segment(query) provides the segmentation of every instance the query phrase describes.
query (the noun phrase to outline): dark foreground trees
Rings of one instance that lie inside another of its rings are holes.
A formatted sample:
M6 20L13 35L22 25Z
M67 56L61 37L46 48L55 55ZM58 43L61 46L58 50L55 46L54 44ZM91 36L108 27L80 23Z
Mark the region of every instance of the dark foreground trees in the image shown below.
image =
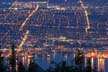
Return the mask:
M18 64L18 72L27 72L21 60Z
M9 72L9 66L7 62L7 59L1 55L1 51L0 53L0 72Z
M19 62L18 63L18 71L17 72L97 72L97 71L95 68L94 71L91 67L91 64L89 60L86 67L84 65L84 57L83 52L79 49L78 49L76 50L75 59L72 60L72 62L71 66L68 66L66 62L67 61L62 61L61 63L57 64L56 62L52 61L51 60L50 67L45 71L37 64L36 63L34 56L33 58L31 58L29 67L27 68L26 69L21 61ZM16 62L16 61L15 47L13 44L12 46L11 53L12 51L11 56L10 63L9 65L5 57L3 57L1 51L0 54L0 72L16 72L16 67L15 68ZM12 69L11 70L8 68L12 67Z
M51 68L51 65L47 70L46 72L97 72L97 69L93 69L91 68L91 64L90 60L87 61L87 65L85 68L84 60L84 56L82 50L78 49L76 49L75 59L72 61L72 65L70 66L67 65L66 61L64 61L58 64L53 61L54 62L50 62L53 64ZM54 66L56 67L53 67Z

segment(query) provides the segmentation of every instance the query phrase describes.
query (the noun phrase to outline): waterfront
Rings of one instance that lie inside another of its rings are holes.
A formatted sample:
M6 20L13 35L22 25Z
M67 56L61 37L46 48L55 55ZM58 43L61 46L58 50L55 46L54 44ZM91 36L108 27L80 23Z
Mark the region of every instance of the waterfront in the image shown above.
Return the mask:
M73 61L76 55L76 49L80 49L82 52L84 56L84 61L85 61L83 66L87 66L87 60L89 59L91 64L91 68L95 70L95 65L96 67L98 72L102 71L103 72L107 72L108 62L108 13L107 15L108 9L108 3L99 2L101 3L93 2L95 3L88 2L82 1L84 0L79 0L76 2L69 3L72 2L67 0L65 2L59 3L52 3L49 1L34 1L28 2L30 1L25 2L21 1L15 1L7 3L6 2L0 3L7 6L1 7L0 8L0 53L1 51L3 57L7 58L7 59L11 57L11 45L14 44L15 46L16 63L20 60L22 61L25 68L29 67L30 61L31 58L34 57L37 64L45 70L49 67L52 60L57 63L57 64L63 62L61 61L66 61L68 66L74 65L74 61ZM16 64L16 69L17 71L18 64Z
M67 65L69 66L74 65L74 61L76 54L76 50L79 49L83 51L84 59L84 66L87 66L87 61L90 60L90 64L92 69L95 69L96 68L98 72L103 71L101 72L106 72L108 71L107 66L108 68L107 62L108 64L108 56L107 49L105 50L104 48L103 51L100 47L100 49L94 48L91 49L89 48L84 49L86 48L74 48L66 50L63 51L63 49L59 50L54 50L54 48L52 52L51 50L50 52L44 49L42 50L38 48L39 49L31 50L29 54L29 50L21 52L20 51L17 55L17 59L18 61L22 61L24 66L27 68L28 68L30 63L30 59L33 57L35 58L35 62L43 69L46 70L51 66L51 62L53 61L58 64L64 61L66 61ZM7 56L6 55L7 50L3 55L5 55L5 57L7 57L7 58L11 56ZM18 66L16 62L16 71ZM101 49L101 51L99 50Z

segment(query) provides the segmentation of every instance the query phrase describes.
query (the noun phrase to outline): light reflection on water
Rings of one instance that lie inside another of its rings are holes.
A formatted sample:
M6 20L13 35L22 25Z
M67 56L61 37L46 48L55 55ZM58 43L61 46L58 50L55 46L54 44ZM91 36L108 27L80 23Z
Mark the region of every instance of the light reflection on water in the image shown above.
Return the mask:
M91 68L94 69L94 58L91 58Z
M102 58L98 58L98 72L102 71L103 72L104 72L104 67L105 63L104 65L104 59Z
M49 55L50 56L44 55L35 55L35 59L37 64L45 70L48 68L49 68L51 61L55 61L57 64L63 61L66 61L68 63L66 64L70 66L73 62L73 58L74 60L75 54L73 53L64 53L60 52L62 53L56 52ZM91 68L94 69L95 69L95 66L97 68L98 72L102 71L103 72L108 72L108 68L107 70L108 66L108 59L100 58L92 58L94 57L90 58L85 57L85 68L87 65L87 59L90 59L91 64ZM27 67L29 66L30 62L30 57L23 57L22 60L23 64Z

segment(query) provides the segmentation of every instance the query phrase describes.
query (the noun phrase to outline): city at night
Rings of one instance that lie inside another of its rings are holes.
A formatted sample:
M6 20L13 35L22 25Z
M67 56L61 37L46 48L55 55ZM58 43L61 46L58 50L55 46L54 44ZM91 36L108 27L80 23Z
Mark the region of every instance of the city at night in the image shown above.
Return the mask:
M108 72L108 0L0 0L0 72Z

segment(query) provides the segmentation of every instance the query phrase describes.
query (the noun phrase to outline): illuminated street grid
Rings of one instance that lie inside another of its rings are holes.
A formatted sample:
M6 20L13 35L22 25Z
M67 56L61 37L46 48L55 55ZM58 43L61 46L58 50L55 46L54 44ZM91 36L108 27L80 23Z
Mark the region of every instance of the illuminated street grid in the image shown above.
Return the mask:
M26 56L35 54L40 55L45 55L49 57L50 57L52 53L59 52L67 52L72 53L70 52L75 52L75 49L73 48L84 48L85 57L90 58L88 57L97 58L108 58L107 48L108 44L108 8L106 3L106 5L96 4L91 4L85 3L81 0L79 2L75 3L55 4L57 3L50 4L47 2L37 2L31 3L33 2L27 3L29 6L26 5L26 2L17 2L17 1L11 4L12 5L8 8L4 8L0 9L0 50L3 51L5 56L8 57L10 53L11 44L14 43L16 47L17 52L17 56ZM66 54L65 57L67 56Z

